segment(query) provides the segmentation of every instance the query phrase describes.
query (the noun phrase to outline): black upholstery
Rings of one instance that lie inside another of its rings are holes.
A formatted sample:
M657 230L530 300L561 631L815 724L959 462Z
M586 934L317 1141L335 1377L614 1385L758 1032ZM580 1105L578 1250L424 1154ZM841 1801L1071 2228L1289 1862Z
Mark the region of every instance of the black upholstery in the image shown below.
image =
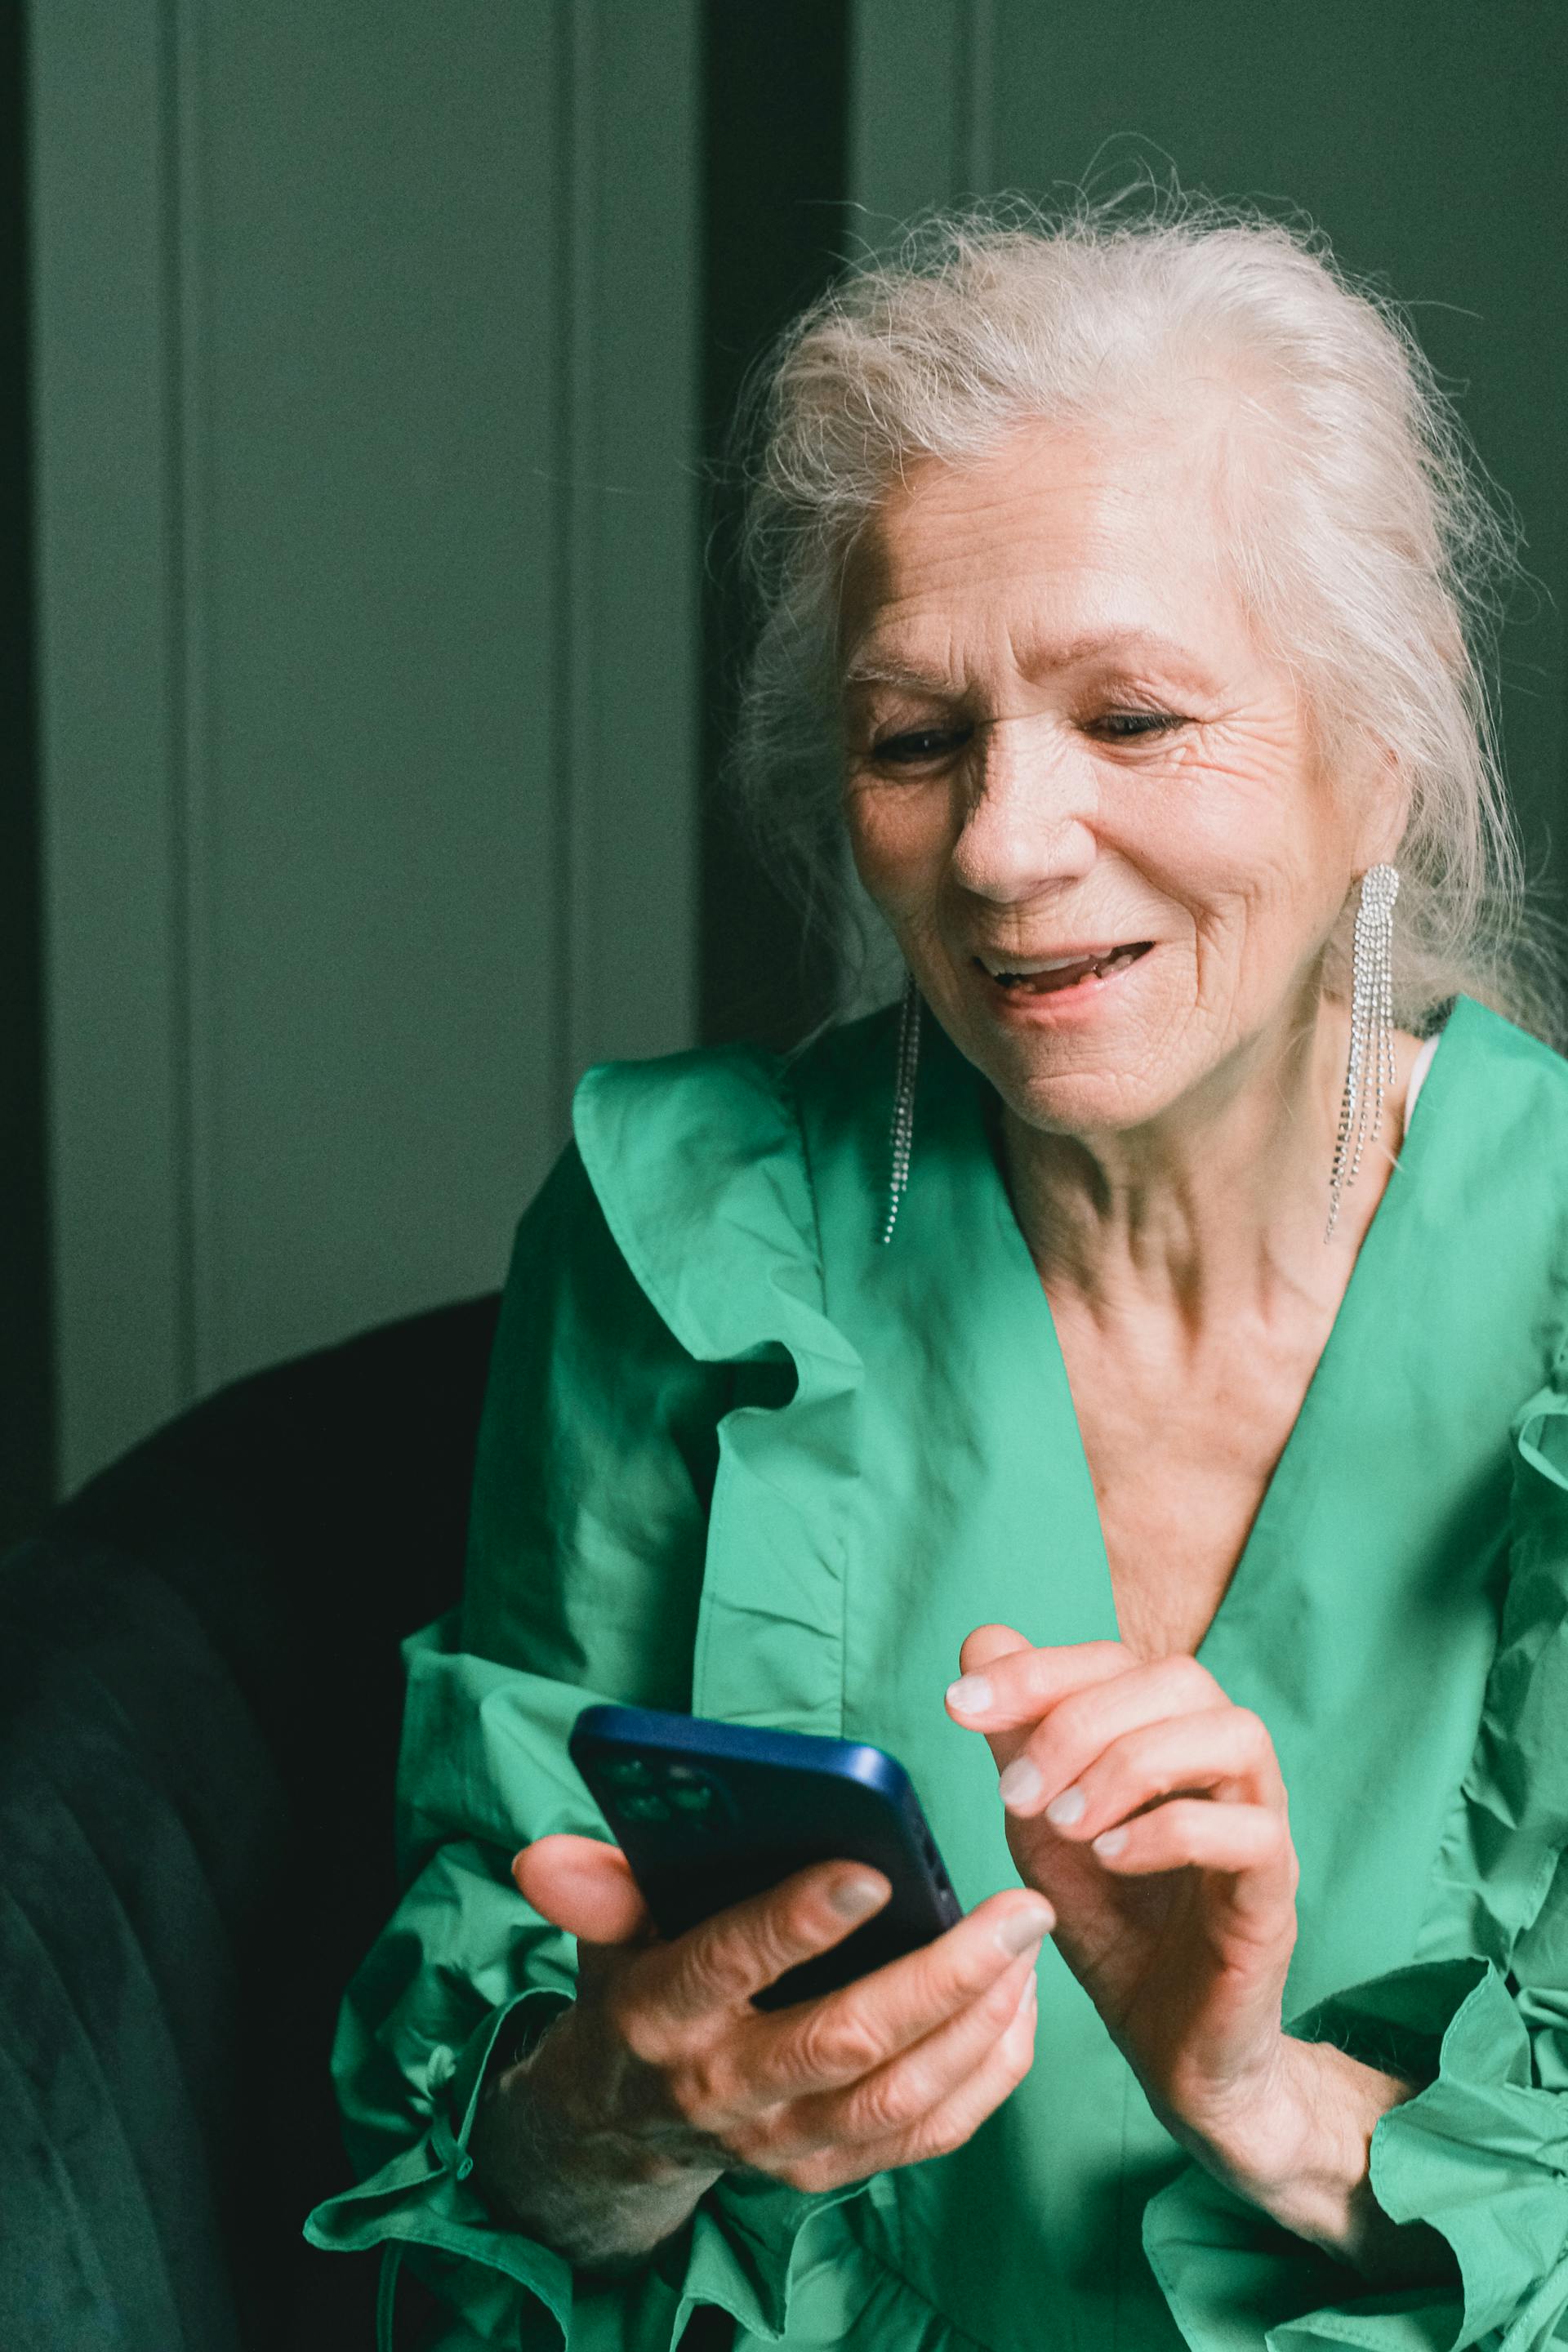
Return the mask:
M458 1595L471 1462L497 1307L488 1297L392 1326L231 1387L170 1425L89 1485L0 1566L0 2352L345 2352L373 2344L374 2262L316 2254L299 2236L309 2205L347 2181L326 2064L340 1990L394 1903L391 1794L401 1703L400 1640Z

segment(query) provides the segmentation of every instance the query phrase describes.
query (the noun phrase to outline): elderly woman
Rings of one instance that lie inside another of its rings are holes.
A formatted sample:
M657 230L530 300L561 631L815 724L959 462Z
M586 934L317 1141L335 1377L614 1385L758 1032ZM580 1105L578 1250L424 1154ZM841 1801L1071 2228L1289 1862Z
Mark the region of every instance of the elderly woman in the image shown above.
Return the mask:
M335 2066L363 2182L311 2217L318 2243L388 2249L384 2306L405 2251L452 2309L441 2344L667 2347L703 2305L733 2315L735 2342L892 2352L1316 2352L1548 2344L1568 2302L1568 1074L1528 964L1470 626L1504 543L1409 338L1305 241L1264 223L1189 209L1152 218L951 219L839 286L786 337L768 383L750 540L764 598L741 751L767 819L826 866L837 823L909 970L902 1005L826 1031L793 1057L733 1048L589 1072L569 1150L521 1223L484 1415L463 1608L412 1642L401 1812L408 1894L346 2002ZM878 1907L888 1883L857 1863L826 1864L670 1942L659 1940L564 1751L576 1712L595 1696L878 1742L911 1770L967 1912L941 1939L835 1993L772 2011L750 1997Z

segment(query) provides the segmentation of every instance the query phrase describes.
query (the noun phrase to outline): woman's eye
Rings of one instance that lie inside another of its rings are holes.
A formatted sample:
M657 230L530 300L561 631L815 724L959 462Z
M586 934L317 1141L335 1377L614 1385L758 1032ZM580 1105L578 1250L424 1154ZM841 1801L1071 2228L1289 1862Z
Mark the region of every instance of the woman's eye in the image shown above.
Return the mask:
M1091 723L1093 729L1115 741L1133 741L1173 730L1187 723L1182 715L1169 712L1134 711L1117 711L1105 714Z
M880 740L872 745L872 758L880 764L910 766L928 763L943 758L967 740L969 730L948 731L932 730L910 731Z

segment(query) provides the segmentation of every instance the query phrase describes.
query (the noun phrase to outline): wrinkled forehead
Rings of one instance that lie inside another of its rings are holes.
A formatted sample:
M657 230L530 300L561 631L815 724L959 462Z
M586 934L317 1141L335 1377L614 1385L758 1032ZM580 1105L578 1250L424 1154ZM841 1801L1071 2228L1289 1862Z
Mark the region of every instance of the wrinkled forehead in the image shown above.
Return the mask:
M848 686L980 635L1105 631L1211 634L1216 655L1236 654L1237 635L1251 643L1228 525L1233 467L1231 404L1194 396L1162 412L1119 424L1028 422L1010 428L975 456L959 460L922 453L910 459L861 525L845 556L837 610L837 653L839 682Z

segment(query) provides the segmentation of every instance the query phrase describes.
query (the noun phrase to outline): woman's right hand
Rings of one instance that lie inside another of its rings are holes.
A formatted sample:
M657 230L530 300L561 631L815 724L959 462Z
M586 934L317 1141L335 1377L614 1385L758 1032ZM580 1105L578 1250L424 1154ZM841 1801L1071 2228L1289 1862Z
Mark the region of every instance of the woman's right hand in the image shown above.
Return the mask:
M646 2192L640 2227L627 2208L620 2251L646 2250L679 2223L708 2185L728 2169L748 2168L805 2190L822 2191L949 2151L966 2141L1027 2072L1034 2050L1034 1960L1054 1917L1045 1899L1022 1886L992 1896L939 1938L836 1991L773 2011L757 2010L751 1995L849 1934L889 1898L888 1880L862 1864L816 1864L668 1942L658 1938L619 1849L594 1840L563 1835L542 1838L516 1857L513 1876L532 1907L579 1938L579 1994L524 2063L534 2158L549 2149L588 2188Z

